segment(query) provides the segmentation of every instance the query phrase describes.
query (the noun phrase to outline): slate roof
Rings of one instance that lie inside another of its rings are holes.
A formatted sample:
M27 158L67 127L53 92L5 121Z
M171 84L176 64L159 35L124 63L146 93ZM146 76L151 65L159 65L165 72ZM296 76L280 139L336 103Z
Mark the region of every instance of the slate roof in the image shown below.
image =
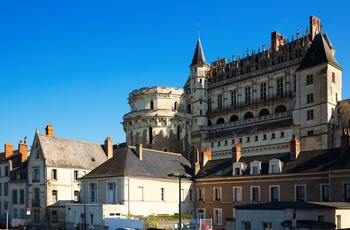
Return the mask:
M101 145L93 143L61 138L53 136L49 136L42 134L37 134L43 155L46 161L46 166L51 166L68 168L71 167L75 168L88 169L92 170L107 160L107 157Z
M173 177L168 177L168 174L173 172L183 174L190 174L190 165L189 161L179 154L148 149L142 148L143 156L141 161L136 154L136 147L128 147L124 148L124 150L116 154L110 159L86 175L82 179L100 178L111 177L129 177L152 178L165 178L169 179ZM176 180L178 178L172 178Z
M196 47L193 57L192 62L190 66L190 67L194 65L201 64L199 65L208 64L206 61L202 47L201 42L199 37L196 45Z
M326 202L313 203L311 202L268 202L266 203L260 203L247 205L235 206L236 210L276 210L295 209L334 209L335 207L325 205Z
M281 174L298 173L302 173L321 172L329 170L344 169L350 169L350 159L349 154L340 155L340 148L333 148L331 149L321 150L305 151L301 151L296 160L290 160L290 154L289 152L277 154L260 155L247 157L243 156L240 158L239 162L244 162L247 166L243 172L243 176L250 175L250 163L254 161L254 160L261 161L261 172L260 176L268 175L269 160L274 159L279 159L284 163ZM199 170L194 179L205 178L232 177L232 158L227 159L209 160L204 167Z
M211 131L205 139L208 140L217 138L228 137L232 137L233 135L238 136L243 135L247 135L247 133L251 134L253 133L262 132L275 129L289 127L293 126L293 120L291 119L285 119L287 120L276 121L262 124L258 125L245 126L240 128L235 128L227 130L219 131Z
M319 32L314 38L311 45L307 51L301 63L296 71L298 71L324 63L328 63L340 69L342 69L341 68L335 58L331 50L333 48L331 43L327 35L323 35Z

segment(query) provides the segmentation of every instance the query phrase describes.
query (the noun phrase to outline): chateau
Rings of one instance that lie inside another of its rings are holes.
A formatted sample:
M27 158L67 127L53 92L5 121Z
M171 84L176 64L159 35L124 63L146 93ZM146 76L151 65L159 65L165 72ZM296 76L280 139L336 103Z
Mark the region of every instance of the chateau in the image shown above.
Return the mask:
M271 33L271 46L266 48L263 43L260 51L247 51L245 56L241 57L232 54L232 59L219 58L210 65L206 60L200 38L198 40L190 67L190 73L183 90L171 87L154 87L135 90L129 94L130 112L123 117L123 124L126 134L126 141L128 145L142 144L150 148L182 153L188 159L193 158L196 148L201 153L209 145L213 159L231 157L232 144L240 144L242 155L250 156L282 153L288 151L293 136L300 140L300 148L304 150L326 149L340 146L340 136L344 127L349 127L349 119L338 112L350 102L341 102L342 69L334 57L335 50L327 34L322 33L321 20L311 15L309 28L301 35L299 31L289 40L278 32Z

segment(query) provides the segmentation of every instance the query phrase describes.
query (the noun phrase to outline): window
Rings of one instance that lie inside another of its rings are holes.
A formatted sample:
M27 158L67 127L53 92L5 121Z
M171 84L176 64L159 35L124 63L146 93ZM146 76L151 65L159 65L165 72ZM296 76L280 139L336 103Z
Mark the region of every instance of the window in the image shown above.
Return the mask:
M314 102L313 94L307 94L307 103L310 103Z
M325 220L325 216L323 215L319 215L317 218L319 222L324 222Z
M306 84L308 85L313 84L313 75L311 74L309 75L307 75L306 78Z
M33 178L33 182L39 182L40 180L40 172L39 168L34 168L33 173L34 177Z
M52 211L52 223L57 223L58 222L58 218L57 211Z
M263 140L266 140L267 138L266 134L263 134Z
M75 190L74 193L74 201L77 202L79 201L79 191Z
M308 130L307 133L308 136L313 136L314 135L314 131L312 130Z
M237 107L237 91L236 90L232 90L231 93L231 106L233 107Z
M221 94L217 95L217 104L219 105L217 105L219 110L222 110L223 104L223 96L224 95Z
M90 225L93 225L94 223L94 217L93 213L90 213Z
M258 166L253 166L252 170L253 168L253 170L252 174L255 175L259 174L258 171L259 173Z
M220 201L221 199L221 188L216 188L218 187L214 188L214 201Z
M52 201L54 201L54 202L58 200L57 197L57 190L52 190Z
M258 136L256 134L255 139L255 141L258 141Z
M153 134L152 127L149 127L149 143L152 144L153 142Z
M270 186L270 201L279 201L279 187L277 186Z
M262 83L260 86L260 99L265 101L266 99L266 83Z
M251 87L246 87L245 90L245 100L246 104L250 104L251 100Z
M283 130L280 134L280 137L283 138L285 136Z
M2 183L0 183L0 196L2 196ZM1 213L1 208L0 211Z
M39 222L40 220L40 210L38 209L34 209L34 222Z
M39 207L40 205L40 192L39 188L34 188L34 195L33 193L34 197L34 200L32 205L36 207Z
M113 183L109 183L107 184L108 188L107 187L108 191L108 195L107 193L108 199L108 203L111 204L115 204L116 202L116 185L113 181Z
M90 190L90 194L89 199L90 197L90 203L96 203L97 201L97 184L95 183L90 183L89 186Z
M274 139L275 139L275 133L272 133L271 138Z
M188 199L191 203L193 200L193 190L191 189L189 189L188 194Z
M251 230L251 222L247 221L243 221L242 223L243 227L242 225L243 229L244 230Z
M8 196L9 190L8 182L5 182L4 185L4 196Z
M307 113L307 120L310 120L314 119L314 114L313 110L308 110Z
M233 187L233 201L236 202L241 202L242 200L242 187Z
M165 200L164 195L164 188L161 188L160 191L160 197L161 201L164 201Z
M78 171L76 169L74 172L74 179L75 181L78 180Z
M336 73L332 72L332 83L335 83L335 74Z
M346 183L345 185L344 183L344 201L346 202L350 202L350 183Z
M198 212L198 219L205 219L205 209L198 209L197 214Z
M296 185L295 188L296 201L305 201L305 185Z
M25 209L20 209L20 219L25 219L26 217L25 213Z
M279 96L283 96L283 79L281 78L279 79L277 79L277 95Z
M250 137L247 137L247 141L245 142L249 143L250 141Z
M13 189L15 190L12 190L12 204L17 204L18 203L17 190Z
M53 177L50 179L54 180L57 180L57 169L52 169L52 173L51 177Z
M215 225L221 225L222 223L222 209L214 209L214 221Z
M262 225L262 229L265 230L272 230L272 223L270 222L263 222Z
M5 166L5 176L8 177L9 175L9 166Z
M24 195L24 191L22 188L20 191L19 203L22 204L24 204L25 199Z
M251 187L251 201L254 202L259 202L259 187Z
M154 103L152 99L150 102L150 109L154 109Z
M139 201L143 201L143 187L138 187L137 190L137 200Z
M204 199L204 189L199 189L197 190L198 196L198 201L203 201Z
M329 186L328 184L324 184L322 185L321 186L321 200L322 202L326 202L330 201L329 190Z

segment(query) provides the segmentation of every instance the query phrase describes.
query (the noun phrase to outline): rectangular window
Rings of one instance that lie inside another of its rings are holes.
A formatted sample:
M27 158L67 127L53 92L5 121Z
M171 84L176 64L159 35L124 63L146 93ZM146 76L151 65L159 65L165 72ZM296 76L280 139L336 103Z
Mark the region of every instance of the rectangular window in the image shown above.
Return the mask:
M52 201L55 202L58 200L57 194L57 190L52 190Z
M39 188L34 188L34 197L33 206L38 207L40 206L40 192Z
M34 222L39 222L40 220L40 210L38 209L34 209Z
M214 201L221 201L221 188L215 187L214 190Z
M189 189L188 199L191 203L193 200L193 190L191 189Z
M346 183L345 185L344 183L344 201L346 202L350 202L350 183Z
M40 180L40 172L39 168L34 168L33 171L33 182L39 182Z
M266 140L267 138L266 134L263 134L263 140Z
M259 187L251 187L251 201L254 202L259 202L259 194L260 196L259 192L260 194L259 189Z
M97 184L95 183L90 183L89 188L90 186L90 203L96 203L97 201Z
M233 107L237 107L237 91L236 90L232 90L230 94L231 94L231 106Z
M74 179L75 181L78 180L78 171L76 169L74 172Z
M18 203L18 199L17 190L13 189L15 190L12 190L12 204L17 204Z
M108 188L107 188L108 190L108 203L111 204L115 204L116 202L116 185L113 181L113 183L108 183L107 187L108 186Z
M57 211L52 211L52 223L57 223L58 222L58 218Z
M25 198L24 191L22 188L20 191L20 199L19 200L20 204L24 204Z
M272 230L272 223L270 222L263 222L262 225L262 229L265 230Z
M243 221L242 223L243 227L242 225L243 230L251 230L251 222L247 221Z
M8 177L9 175L9 166L5 166L5 176Z
M4 196L8 196L9 190L8 182L5 182L4 185Z
M94 223L94 217L93 213L90 213L90 225L93 225Z
M283 79L281 78L279 79L277 79L277 94L278 96L282 96L284 95L283 86Z
M198 201L204 201L204 189L199 189L197 190L198 194Z
M283 131L279 134L281 134L280 137L283 138L285 136Z
M233 187L233 201L236 202L241 202L242 200L242 187Z
M314 131L312 130L308 130L307 133L308 136L313 136L314 135Z
M307 113L307 120L310 120L314 119L314 114L313 110L308 110Z
M222 223L222 209L214 209L214 221L215 225L221 225Z
M270 189L270 201L279 201L279 187L277 186L271 186Z
M4 201L4 210L9 210L9 206L8 201Z
M267 97L266 90L266 83L262 83L260 86L260 99L265 101Z
M251 102L251 87L246 87L245 90L245 102L246 104L250 104Z
M296 185L295 188L296 201L305 201L305 186L303 185Z
M26 212L25 214L25 209L20 209L20 217L21 219L25 219L26 215L25 216Z
M164 193L164 188L161 188L160 191L160 197L161 201L164 201L165 200Z
M336 73L332 72L332 83L335 83L335 74Z
M217 97L218 109L221 110L222 110L223 106L223 95L221 94L220 93Z
M18 213L17 209L13 209L13 218L18 218Z
M310 103L314 102L313 94L307 94L307 103Z
M306 84L308 85L313 84L313 75L311 74L309 75L307 75L306 78Z
M57 169L52 169L52 175L51 173L52 180L57 180Z
M137 200L139 201L143 201L143 187L138 187L137 190Z
M79 192L80 191L76 190L74 192L74 201L77 202L79 201Z

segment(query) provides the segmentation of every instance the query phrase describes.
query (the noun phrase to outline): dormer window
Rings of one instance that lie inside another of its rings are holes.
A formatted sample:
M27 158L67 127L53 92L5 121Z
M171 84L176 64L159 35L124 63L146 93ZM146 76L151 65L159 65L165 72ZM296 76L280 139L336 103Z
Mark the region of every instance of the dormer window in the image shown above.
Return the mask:
M242 162L235 162L233 165L233 171L232 173L234 176L243 175L243 172L246 168L246 164Z
M269 162L269 174L280 173L282 171L283 163L283 162L278 159L271 159Z
M250 175L256 175L260 174L261 170L261 161L258 161L256 160L250 163Z

